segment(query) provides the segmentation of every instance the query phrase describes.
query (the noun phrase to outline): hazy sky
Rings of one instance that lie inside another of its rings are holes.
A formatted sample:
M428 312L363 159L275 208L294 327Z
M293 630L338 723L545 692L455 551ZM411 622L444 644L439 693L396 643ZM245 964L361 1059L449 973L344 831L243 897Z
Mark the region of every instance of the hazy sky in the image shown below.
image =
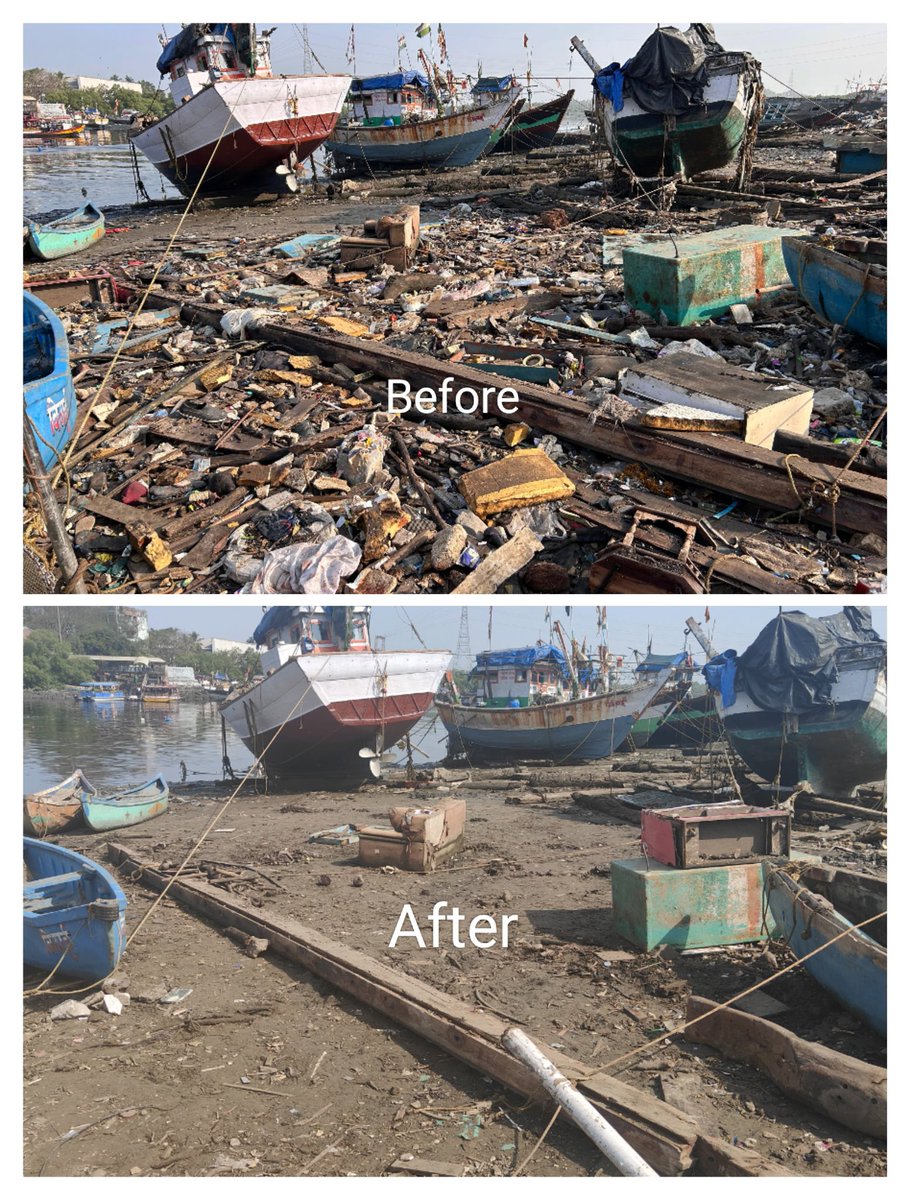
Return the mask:
M705 604L702 600L683 605L607 605L610 649L616 654L630 655L632 648L645 651L650 637L654 653L671 653L684 648L685 619L692 616L704 624ZM456 650L462 608L450 604L418 605L372 606L371 629L373 636L385 635L387 649L420 648L420 643L408 624L410 620L428 648ZM151 628L176 627L206 637L214 636L246 641L261 618L263 608L234 602L213 606L146 605ZM779 611L775 605L720 605L709 601L711 620L707 627L716 648L744 650L762 628ZM498 649L532 645L537 639L548 640L545 606L522 606L499 603L493 606L492 647ZM572 604L568 616L563 605L552 606L553 617L559 619L568 634L591 641L597 632L592 604ZM489 605L468 607L471 649L474 654L491 646L488 636ZM838 605L807 606L787 605L819 616L840 610ZM873 606L873 626L885 636L885 608ZM690 646L700 661L702 654L697 645Z
M543 87L574 87L584 96L590 87L590 72L569 49L571 35L579 35L595 58L603 65L630 57L654 28L654 24L461 24L447 21L444 26L449 53L456 72L476 74L479 61L485 73L526 72L528 52L523 48L523 35L528 34L533 73ZM844 93L848 80L882 78L886 69L886 26L882 24L800 23L730 24L715 23L716 37L727 50L750 50L776 79L805 93ZM179 26L172 22L164 26L140 24L49 24L24 26L24 66L103 77L115 74L157 82L155 63L160 52L158 38L164 28L169 36L179 32ZM276 72L299 73L304 69L304 33L326 71L343 73L355 69L345 60L351 23L294 25L267 21L261 26L279 25L273 37L273 66ZM358 22L355 26L356 71L362 75L395 68L399 33L407 37L407 50L401 62L417 67L417 49L435 50L436 37L417 39L414 23L372 24ZM769 90L783 90L770 76L765 81Z

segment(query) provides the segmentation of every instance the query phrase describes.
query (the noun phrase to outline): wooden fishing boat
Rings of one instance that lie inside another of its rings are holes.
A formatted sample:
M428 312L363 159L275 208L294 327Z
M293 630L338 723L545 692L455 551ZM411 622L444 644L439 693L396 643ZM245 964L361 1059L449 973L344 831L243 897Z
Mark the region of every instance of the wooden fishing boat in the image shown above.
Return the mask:
M106 796L83 797L82 804L83 817L87 826L95 832L101 832L137 824L162 815L168 807L169 788L163 777L159 776L134 789Z
M107 704L124 701L125 695L121 684L109 681L90 681L79 684L80 690L76 698L82 703Z
M621 167L641 178L669 177L686 178L705 171L723 168L740 157L741 163L761 115L763 96L760 65L749 52L727 52L715 42L712 26L695 24L683 33L672 27L658 28L625 65L614 63L602 69L576 37L571 42L594 72L594 111L598 130Z
M147 683L142 685L139 692L139 698L143 704L174 704L180 702L180 689L174 685L161 683Z
M842 613L816 619L799 612L783 612L770 622L742 656L731 650L715 657L703 668L708 685L714 690L717 709L735 751L762 779L789 787L806 780L818 796L849 799L858 785L885 779L887 762L887 701L886 644L871 628L869 610L847 606Z
M802 297L822 320L844 328L883 348L887 346L887 268L876 261L861 261L862 250L855 256L827 248L818 242L800 238L783 238L781 243L786 267L792 283Z
M842 913L823 892L851 899L866 916L887 910L884 882L854 873L814 867L802 870L796 879L782 869L768 871L766 882L767 903L778 931L798 958L803 958L849 928L864 916ZM853 930L806 961L807 971L847 1008L859 1016L884 1038L887 1030L887 954L880 943L863 930Z
M51 843L25 837L23 852L27 880L24 885L24 965L47 973L56 968L57 975L99 982L108 976L118 965L125 943L125 923L126 897L112 876L98 864L76 852Z
M39 838L64 830L81 821L82 813L82 798L96 794L96 789L87 780L78 768L73 774L56 785L24 797L24 826L25 832Z
M516 98L511 88L486 103L479 103L474 107L459 109L433 89L425 77L416 72L398 72L390 75L357 79L352 83L349 104L350 116L338 123L325 144L339 170L353 172L380 169L427 167L448 168L469 165L484 153L496 131L505 125L516 104Z
M270 608L253 633L255 643L262 648L263 679L231 694L220 711L253 755L260 756L271 776L363 776L368 769L378 775L385 751L405 736L428 710L452 657L450 651L414 650L373 650L369 641L369 608L333 606L305 608L281 606Z
M522 108L498 137L495 133L488 153L526 154L534 150L550 146L556 137L567 110L575 94L573 88L565 94L543 104Z
M305 162L333 130L350 84L350 75L273 75L270 60L270 33L247 23L190 23L166 44L156 64L161 75L167 75L174 107L166 116L147 124L138 120L131 135L132 142L182 194L230 194L238 190L297 191L296 164Z
M437 697L436 710L448 734L450 757L467 759L469 763L494 762L517 758L559 762L580 762L608 757L625 741L635 721L660 692L670 675L669 666L640 677L643 681L602 691L603 675L580 673L554 645L542 645L517 649L485 652L478 656L466 686L476 685L473 703L453 702L447 697Z
M76 400L70 367L69 347L64 327L52 308L27 291L23 293L23 386L25 419L31 423L43 466L48 471L56 467L59 459L72 437L76 419Z
M43 260L51 260L77 253L103 238L105 233L105 219L102 212L89 203L65 216L44 225L29 221L29 246L36 257Z

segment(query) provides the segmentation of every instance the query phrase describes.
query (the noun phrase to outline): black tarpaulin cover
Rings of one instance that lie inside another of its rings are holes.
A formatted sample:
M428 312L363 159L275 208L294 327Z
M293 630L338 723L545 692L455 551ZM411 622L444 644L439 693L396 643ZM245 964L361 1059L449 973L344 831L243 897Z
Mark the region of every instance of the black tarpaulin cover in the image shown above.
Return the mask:
M830 701L831 689L838 675L838 652L846 648L874 644L884 645L884 640L872 629L870 609L858 607L845 607L841 613L816 618L798 611L782 613L769 623L737 661L736 692L745 691L754 702L765 710L799 714Z
M645 110L653 113L681 115L704 102L704 91L707 81L706 58L708 54L724 52L715 41L713 27L705 24L693 24L684 32L670 26L657 29L644 43L635 56L626 63L623 69L625 95L630 96Z

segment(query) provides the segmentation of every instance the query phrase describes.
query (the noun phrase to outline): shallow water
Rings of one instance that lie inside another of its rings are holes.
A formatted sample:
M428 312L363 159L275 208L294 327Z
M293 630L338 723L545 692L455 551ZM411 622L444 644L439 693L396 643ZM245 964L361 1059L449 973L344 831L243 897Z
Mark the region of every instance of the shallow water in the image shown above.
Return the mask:
M129 783L138 784L160 773L171 783L180 783L184 763L187 781L222 779L222 740L221 719L216 703L186 699L174 705L153 707L124 702L107 705L85 704L60 693L48 696L27 695L24 702L24 793L43 789L65 778L77 767L102 791ZM411 731L415 765L422 768L445 754L445 738L441 723L429 714ZM227 725L227 754L236 773L243 773L252 762L251 754Z

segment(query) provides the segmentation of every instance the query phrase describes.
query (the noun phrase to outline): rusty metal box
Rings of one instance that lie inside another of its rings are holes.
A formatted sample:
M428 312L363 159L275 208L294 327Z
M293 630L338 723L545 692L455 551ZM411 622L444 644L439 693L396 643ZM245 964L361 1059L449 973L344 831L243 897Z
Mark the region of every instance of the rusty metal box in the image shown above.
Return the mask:
M641 825L641 844L645 857L673 867L686 868L753 862L768 858L786 858L790 851L791 816L787 810L753 807L738 803L734 804L690 805L674 808L643 810Z

